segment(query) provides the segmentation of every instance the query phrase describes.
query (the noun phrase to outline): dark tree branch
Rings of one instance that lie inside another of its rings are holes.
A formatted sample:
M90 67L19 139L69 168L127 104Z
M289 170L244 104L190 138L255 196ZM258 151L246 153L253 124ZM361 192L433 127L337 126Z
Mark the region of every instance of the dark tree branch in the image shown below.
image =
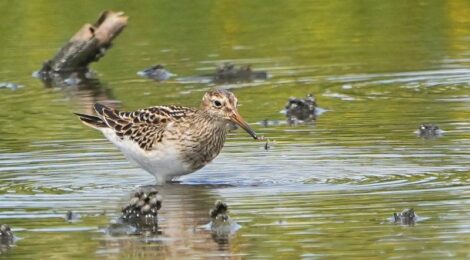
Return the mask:
M112 40L124 29L127 24L128 17L122 12L105 11L100 16L94 25L86 24L63 46L53 59L49 60L44 63L42 68L37 75L42 78L47 77L49 73L57 73L83 70L87 70L89 63L97 61L104 56L108 48L110 48Z

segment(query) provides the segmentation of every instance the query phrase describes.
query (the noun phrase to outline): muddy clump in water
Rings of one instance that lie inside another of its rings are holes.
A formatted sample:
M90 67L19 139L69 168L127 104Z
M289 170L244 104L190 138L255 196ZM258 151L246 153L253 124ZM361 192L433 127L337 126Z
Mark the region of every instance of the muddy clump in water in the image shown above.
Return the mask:
M317 105L315 97L311 94L308 94L306 98L301 98L291 97L288 101L285 107L285 114L287 118L287 123L290 125L296 125L299 121L308 122L313 122L316 118L316 113Z
M133 234L154 233L158 233L158 210L162 207L162 202L157 190L152 189L149 191L140 190L132 194L129 202L126 206L122 208L122 213L118 220L110 225L107 230L110 235L126 235Z
M3 224L1 225L0 226L0 253L3 252L7 251L14 242L14 235L9 225Z
M232 220L228 214L228 205L219 200L215 202L214 207L209 211L209 215L211 219L210 226L211 233L213 238L217 243L222 244L228 243L230 235L236 232L240 227L236 222Z
M401 212L397 213L394 213L393 216L394 223L398 224L407 225L414 225L417 220L417 216L413 208L409 208L411 209L405 209Z
M166 70L164 66L160 64L157 64L138 72L137 71L137 75L158 81L162 81L167 80L173 76L176 75Z
M227 63L217 66L215 74L209 76L213 77L214 82L221 83L230 83L243 82L247 82L255 80L266 80L268 76L266 71L254 71L251 69L251 65L246 65L237 67L231 63Z
M415 132L418 136L425 138L433 138L441 136L443 134L443 130L440 129L437 125L433 124L428 124L424 123L426 124L421 124Z

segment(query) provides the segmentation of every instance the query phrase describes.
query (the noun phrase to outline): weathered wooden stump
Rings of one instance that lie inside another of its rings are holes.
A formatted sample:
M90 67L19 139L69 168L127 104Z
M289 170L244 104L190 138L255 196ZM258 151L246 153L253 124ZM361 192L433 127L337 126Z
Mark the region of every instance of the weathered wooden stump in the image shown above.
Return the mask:
M128 17L122 12L104 11L93 25L89 24L85 24L60 50L51 60L44 62L43 67L34 75L40 78L44 79L49 77L51 73L65 73L73 71L87 71L89 63L97 61L104 56L106 52L111 46L112 40L124 29L127 24Z

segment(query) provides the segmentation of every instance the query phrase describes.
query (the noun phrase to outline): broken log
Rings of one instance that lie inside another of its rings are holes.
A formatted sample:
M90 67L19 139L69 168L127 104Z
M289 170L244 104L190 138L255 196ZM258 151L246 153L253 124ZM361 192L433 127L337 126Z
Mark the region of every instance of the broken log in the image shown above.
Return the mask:
M104 11L93 25L89 24L85 24L60 50L52 59L45 62L41 70L34 74L40 78L47 78L50 73L58 73L76 71L87 71L89 63L97 61L104 56L106 52L111 46L112 40L124 29L127 24L128 17L122 12Z

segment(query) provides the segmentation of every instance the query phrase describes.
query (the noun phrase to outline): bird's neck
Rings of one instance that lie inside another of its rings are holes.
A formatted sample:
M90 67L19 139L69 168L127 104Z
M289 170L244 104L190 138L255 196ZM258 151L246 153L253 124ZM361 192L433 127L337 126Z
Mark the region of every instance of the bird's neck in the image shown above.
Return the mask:
M193 121L190 125L193 137L192 143L190 146L186 145L184 147L183 158L190 166L194 170L199 169L216 157L221 150L224 144L228 130L226 120L217 116L204 114L208 112L198 111L194 116Z

